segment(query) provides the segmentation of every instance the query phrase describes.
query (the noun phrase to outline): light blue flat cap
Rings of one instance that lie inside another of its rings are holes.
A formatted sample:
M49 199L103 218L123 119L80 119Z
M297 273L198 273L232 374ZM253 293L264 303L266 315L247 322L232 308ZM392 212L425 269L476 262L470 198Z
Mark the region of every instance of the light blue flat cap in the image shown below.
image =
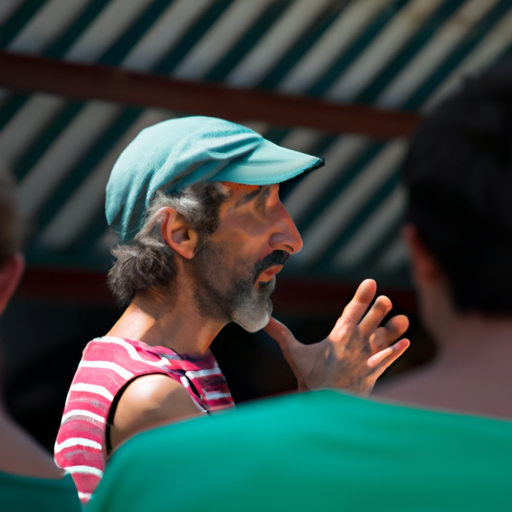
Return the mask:
M204 181L223 181L251 185L265 185L276 184L292 178L307 170L323 166L323 159L284 148L270 142L257 133L243 126L217 118L193 116L164 121L142 130L121 154L114 166L106 190L106 215L108 223L119 235L121 243L129 243L143 225L145 213L158 190L165 192L176 192L194 183Z

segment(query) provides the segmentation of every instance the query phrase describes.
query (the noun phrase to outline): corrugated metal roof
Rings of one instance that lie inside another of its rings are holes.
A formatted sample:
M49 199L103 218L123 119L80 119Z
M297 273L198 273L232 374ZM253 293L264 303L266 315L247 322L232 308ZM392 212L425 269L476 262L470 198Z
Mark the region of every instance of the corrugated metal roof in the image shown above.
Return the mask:
M338 101L423 112L456 86L461 75L483 68L509 52L512 46L512 6L509 0L203 0L2 0L0 7L0 49L82 63L99 64L205 82L217 82L249 88L262 88ZM118 154L142 127L180 113L151 109L128 108L99 101L80 102L41 93L24 95L2 90L0 94L0 157L17 176L23 211L32 222L27 256L30 264L106 269L110 263L108 245L112 242L103 215L104 188L111 168ZM384 143L354 134L332 135L304 129L287 130L259 123L253 127L279 144L325 157L328 166L283 189L284 201L304 237L304 250L289 262L287 274L353 281L371 275L387 285L404 285L407 281L405 252L398 235L406 196L399 182L397 171L407 143L400 139Z

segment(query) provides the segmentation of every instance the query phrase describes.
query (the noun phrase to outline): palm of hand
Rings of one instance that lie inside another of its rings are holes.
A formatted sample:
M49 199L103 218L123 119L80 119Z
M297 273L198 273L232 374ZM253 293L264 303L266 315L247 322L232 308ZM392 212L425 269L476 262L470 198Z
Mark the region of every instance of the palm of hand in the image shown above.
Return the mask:
M383 327L378 326L391 308L391 301L386 297L382 296L377 299L371 309L364 315L376 293L376 283L371 280L366 280L359 287L353 299L347 306L328 337L319 343L308 345L301 344L284 325L272 318L265 331L278 342L299 383L299 390L306 390L326 388L336 388L363 394L369 394L377 379L389 365L399 357L409 347L409 341L404 339L390 346L408 328L408 319L402 315L395 316Z

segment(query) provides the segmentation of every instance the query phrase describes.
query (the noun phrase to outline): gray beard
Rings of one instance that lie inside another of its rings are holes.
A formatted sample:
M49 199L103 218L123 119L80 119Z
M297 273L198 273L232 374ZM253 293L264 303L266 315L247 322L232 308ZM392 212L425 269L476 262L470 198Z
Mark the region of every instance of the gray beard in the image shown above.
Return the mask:
M235 322L249 332L255 332L265 327L269 321L272 313L273 305L270 297L275 287L275 277L270 282L256 284L257 269L249 267L242 261L235 270L231 270L231 275L226 276L224 263L226 260L220 250L208 241L202 244L192 260L196 283L194 294L199 311L201 315L228 323Z
M236 296L237 302L233 305L231 313L231 321L235 322L249 332L255 332L264 328L268 323L272 313L273 305L270 297L275 287L275 277L269 283L261 283L255 286L251 279L250 285L248 282L237 282L238 291Z

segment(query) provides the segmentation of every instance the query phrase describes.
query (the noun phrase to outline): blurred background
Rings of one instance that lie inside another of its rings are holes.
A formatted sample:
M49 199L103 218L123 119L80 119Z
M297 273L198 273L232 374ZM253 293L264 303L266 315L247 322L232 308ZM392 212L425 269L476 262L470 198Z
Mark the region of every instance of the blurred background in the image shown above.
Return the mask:
M455 90L463 76L487 67L512 51L512 3L502 0L0 0L0 163L15 174L26 231L25 253L28 267L18 292L0 324L4 387L11 413L50 450L53 444L68 388L86 342L107 332L121 313L106 287L105 277L112 261L110 249L117 239L108 231L103 211L104 191L112 165L124 147L143 127L165 119L193 114L213 115L246 124L277 144L323 157L327 167L282 185L281 197L303 236L304 250L291 259L279 277L274 300L275 316L289 325L299 339L308 343L325 337L362 278L373 277L394 302L396 311L410 315L413 346L391 372L407 371L435 357L435 347L415 317L416 306L407 271L407 255L399 234L406 198L397 173L410 136L421 115L445 95ZM274 343L263 334L251 335L230 324L214 342L213 350L229 382L235 400L243 401L293 390L296 382Z

